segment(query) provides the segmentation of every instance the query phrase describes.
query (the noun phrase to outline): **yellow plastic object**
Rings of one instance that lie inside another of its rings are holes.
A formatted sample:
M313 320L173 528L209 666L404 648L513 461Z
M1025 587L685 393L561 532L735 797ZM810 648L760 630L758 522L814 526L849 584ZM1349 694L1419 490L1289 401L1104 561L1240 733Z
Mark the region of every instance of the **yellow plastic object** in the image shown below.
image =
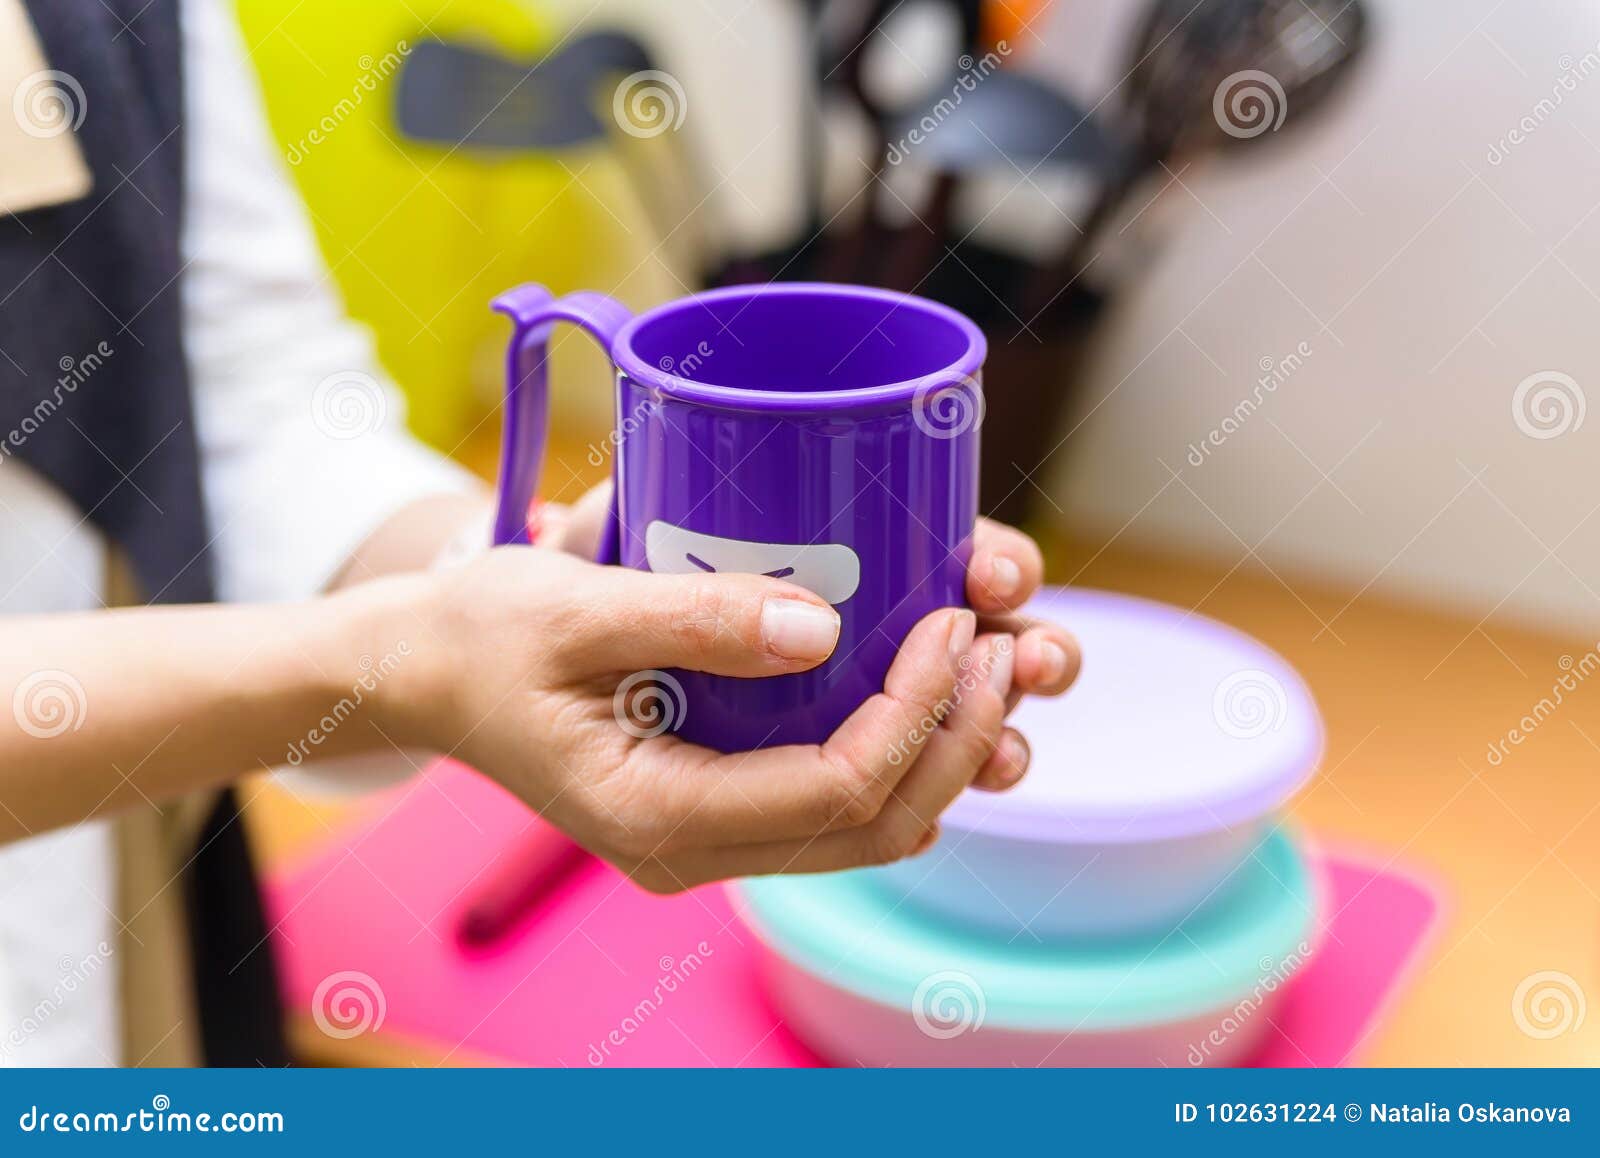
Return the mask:
M382 362L409 397L412 427L427 441L451 453L498 430L493 415L502 385L505 326L485 305L492 295L521 281L538 280L558 291L612 283L643 260L654 241L605 143L562 155L487 153L416 143L400 136L394 116L399 71L417 44L429 37L476 43L531 62L561 35L533 4L519 0L236 0L240 23L262 80L270 123L312 215L317 236L351 313L374 329ZM600 424L608 400L580 425ZM584 367L592 381L600 368Z

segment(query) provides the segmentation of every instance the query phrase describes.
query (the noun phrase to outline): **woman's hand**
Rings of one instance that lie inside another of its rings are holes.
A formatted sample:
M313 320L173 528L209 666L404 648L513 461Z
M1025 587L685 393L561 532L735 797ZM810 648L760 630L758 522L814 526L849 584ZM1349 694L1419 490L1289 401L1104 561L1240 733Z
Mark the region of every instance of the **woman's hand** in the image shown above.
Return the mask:
M1025 694L1053 696L1063 693L1074 682L1082 662L1075 638L1059 624L1015 613L1038 591L1043 579L1043 559L1035 540L1009 526L980 517L974 534L974 554L967 573L967 595L969 603L979 614L980 631L1010 634L1016 641L1016 657L1011 707Z
M1011 707L1025 694L1058 695L1070 687L1080 667L1080 653L1074 637L1060 625L1014 613L1036 593L1043 580L1043 560L1038 547L1030 537L1006 525L980 517L974 534L974 551L967 577L968 604L980 614L980 632L1010 634L1015 640L1015 666ZM548 503L539 507L537 541L592 560L609 510L611 485L605 482L588 491L573 505Z
M867 701L826 743L724 755L663 734L644 739L624 728L612 705L619 683L640 670L673 667L748 678L807 670L831 655L839 630L838 614L815 594L774 579L734 574L666 576L590 564L560 550L511 548L493 551L452 572L365 587L347 595L370 602L376 639L405 634L414 656L379 687L376 711L398 739L452 754L494 778L586 846L653 891L668 892L731 876L838 869L889 862L926 849L936 835L938 815L970 784L1000 789L1021 778L1027 747L1003 725L1016 662L1045 667L1038 641L1016 656L1009 635L981 630L971 610L947 609L928 615L909 634L880 694ZM1007 627L1013 622L999 611L992 622Z

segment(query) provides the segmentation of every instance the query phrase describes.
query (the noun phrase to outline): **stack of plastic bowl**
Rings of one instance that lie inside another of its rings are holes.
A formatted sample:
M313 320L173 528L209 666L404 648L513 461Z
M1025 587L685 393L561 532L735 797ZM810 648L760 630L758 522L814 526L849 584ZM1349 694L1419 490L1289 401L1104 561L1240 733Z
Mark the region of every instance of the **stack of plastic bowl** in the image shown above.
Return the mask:
M1086 661L1077 685L1059 701L1027 701L1013 717L1034 750L1030 775L1009 794L967 793L945 814L941 839L927 854L886 868L816 877L765 878L732 885L736 904L764 946L768 994L788 1025L827 1061L870 1065L1227 1065L1248 1059L1272 1026L1274 1005L1317 942L1319 886L1295 837L1278 825L1277 812L1314 771L1322 752L1322 725L1311 695L1287 662L1248 636L1182 609L1103 592L1047 589L1028 610L1067 625L1081 640Z

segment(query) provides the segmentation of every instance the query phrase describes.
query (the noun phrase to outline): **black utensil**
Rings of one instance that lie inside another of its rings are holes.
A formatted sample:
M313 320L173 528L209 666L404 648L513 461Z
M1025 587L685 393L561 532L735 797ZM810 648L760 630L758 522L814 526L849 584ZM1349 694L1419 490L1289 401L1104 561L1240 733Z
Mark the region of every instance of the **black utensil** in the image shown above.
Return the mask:
M1368 20L1361 0L1213 0L1196 6L1191 0L1155 0L1133 45L1123 117L1136 144L1121 167L1102 187L1078 237L1059 261L1042 270L1022 302L1025 318L1049 308L1086 270L1103 244L1105 230L1124 214L1130 194L1150 175L1179 156L1234 149L1269 136L1315 112L1337 91L1367 42Z

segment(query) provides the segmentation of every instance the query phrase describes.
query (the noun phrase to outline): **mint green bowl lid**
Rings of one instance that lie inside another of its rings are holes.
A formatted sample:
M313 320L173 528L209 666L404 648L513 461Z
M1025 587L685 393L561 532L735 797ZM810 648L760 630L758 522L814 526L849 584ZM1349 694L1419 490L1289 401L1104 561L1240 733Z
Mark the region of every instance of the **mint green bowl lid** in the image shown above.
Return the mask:
M968 975L985 997L985 1024L1024 1030L1116 1030L1183 1019L1235 1004L1243 995L1281 985L1311 952L1319 892L1306 860L1288 834L1274 830L1207 904L1166 935L1040 944L1024 937L1013 940L949 925L898 901L864 872L751 879L730 886L737 909L771 951L841 989L888 1006L911 1009L919 985L937 973L956 972Z

